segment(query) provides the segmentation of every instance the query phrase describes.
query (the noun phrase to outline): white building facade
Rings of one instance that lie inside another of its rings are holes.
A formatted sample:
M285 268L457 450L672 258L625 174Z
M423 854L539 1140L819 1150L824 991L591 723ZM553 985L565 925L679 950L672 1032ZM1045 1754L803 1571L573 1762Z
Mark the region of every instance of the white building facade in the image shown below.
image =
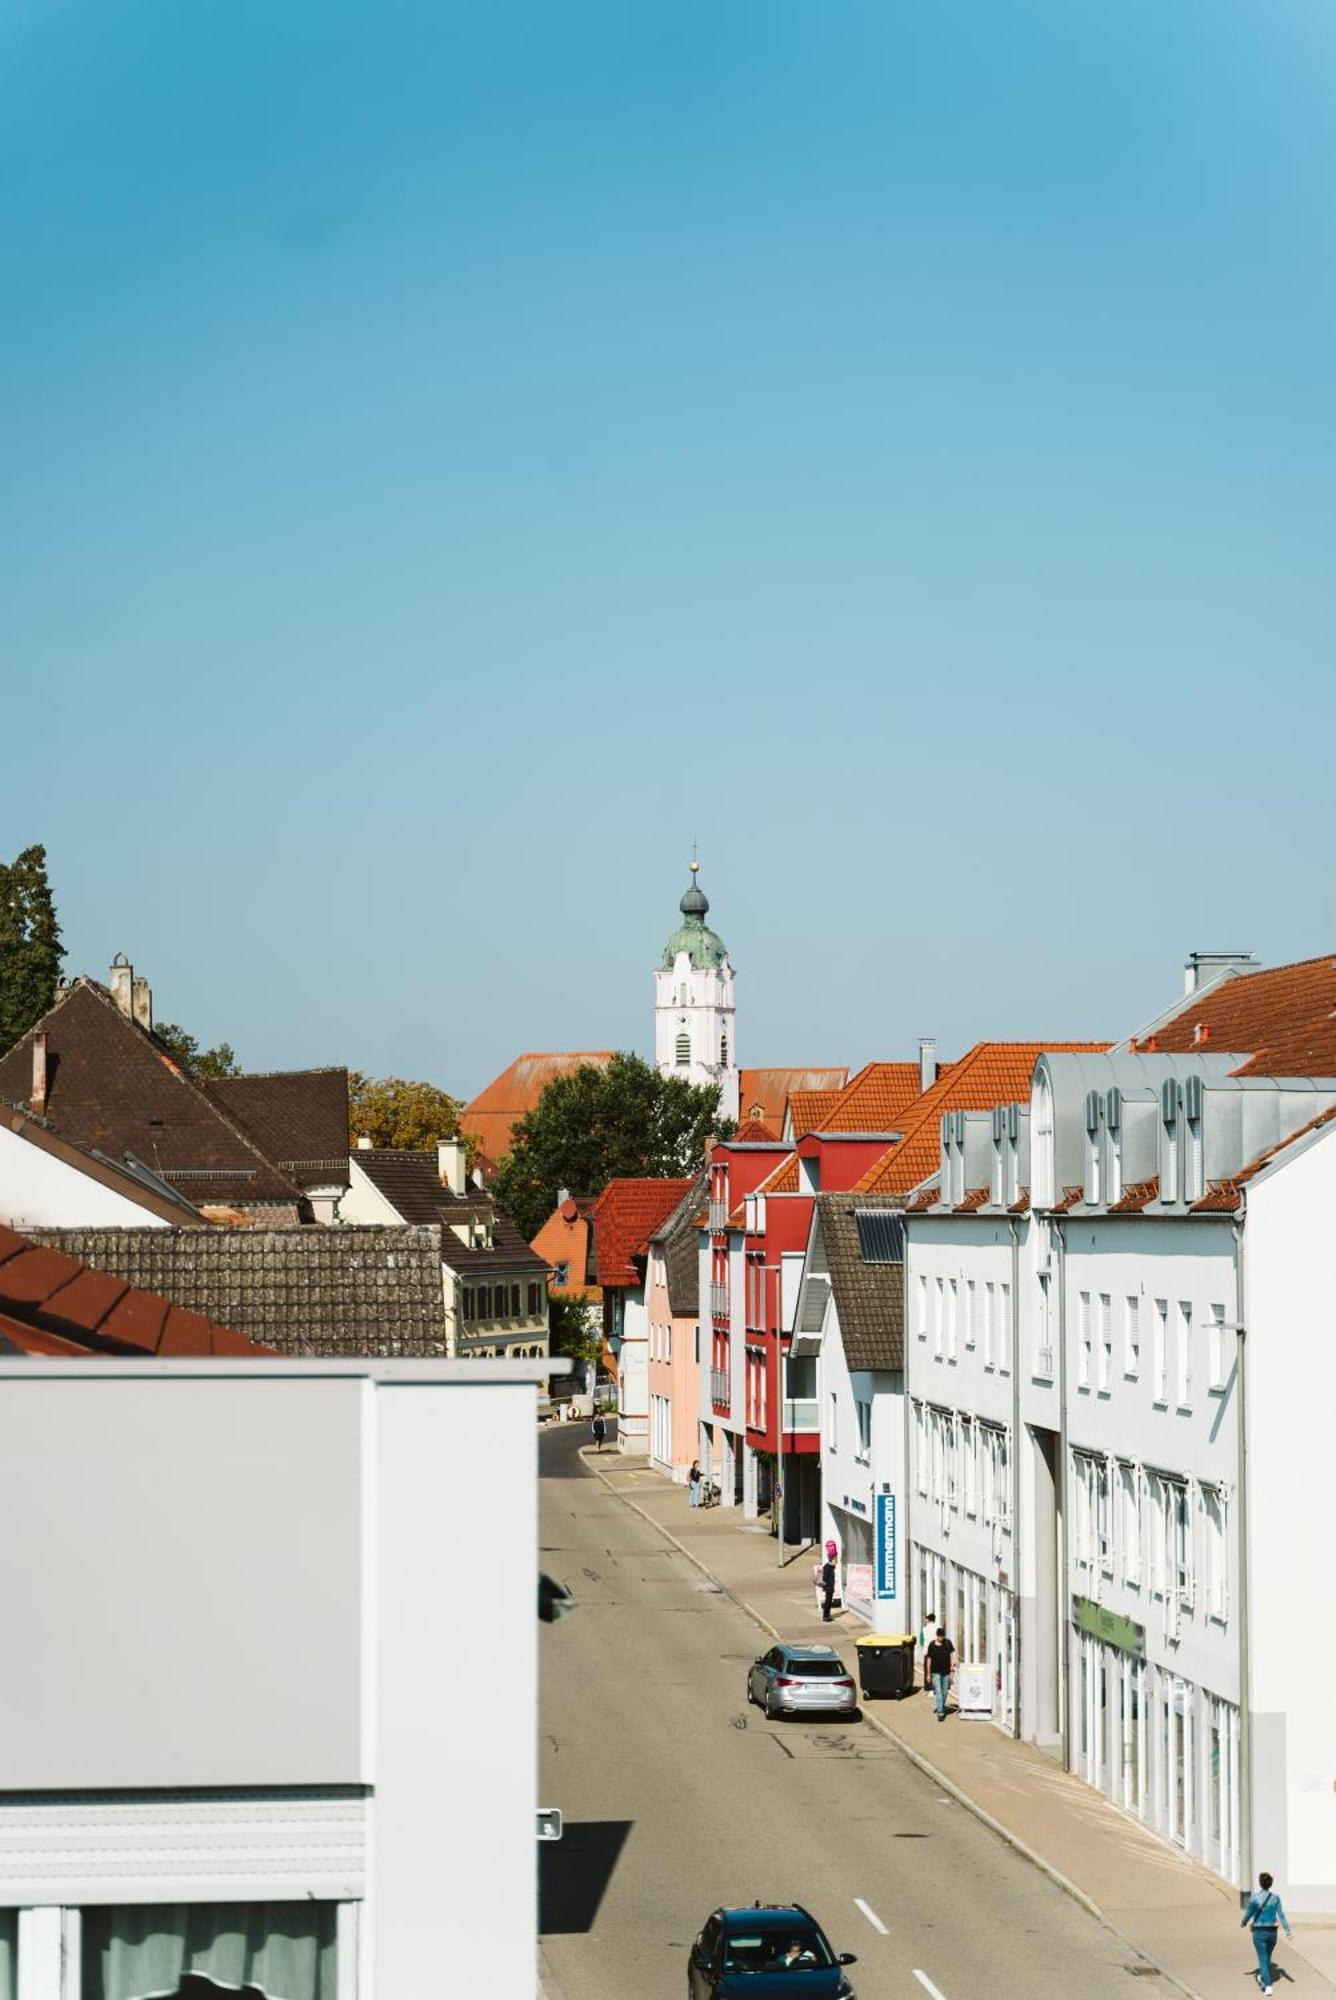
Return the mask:
M739 1112L739 1085L735 1031L734 972L722 940L705 922L710 905L698 882L698 864L692 861L690 884L680 901L681 923L668 940L655 975L655 1062L663 1077L677 1076L696 1086L719 1086L721 1118L737 1120Z
M533 1993L536 1974L534 1727L537 1697L535 1386L546 1370L532 1363L295 1362L262 1357L242 1362L0 1362L0 1493L25 1530L0 1549L10 1639L0 1669L0 1993L8 2000L131 2000L174 1992L188 1973L283 2000L392 2000L437 1989L444 1972L459 1990ZM473 1621L481 1610L489 1635L488 1696L518 1727L479 1730ZM479 1491L488 1493L488 1549L480 1561L474 1534Z

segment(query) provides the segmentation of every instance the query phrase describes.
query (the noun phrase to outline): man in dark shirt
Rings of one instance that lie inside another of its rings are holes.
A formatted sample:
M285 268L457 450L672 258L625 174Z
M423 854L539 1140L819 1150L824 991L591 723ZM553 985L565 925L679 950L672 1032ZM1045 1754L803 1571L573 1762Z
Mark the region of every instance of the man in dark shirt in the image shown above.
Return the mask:
M936 1714L939 1722L945 1719L947 1698L951 1678L953 1657L955 1649L952 1642L945 1637L943 1627L937 1626L934 1640L927 1648L927 1667L930 1675L936 1708Z

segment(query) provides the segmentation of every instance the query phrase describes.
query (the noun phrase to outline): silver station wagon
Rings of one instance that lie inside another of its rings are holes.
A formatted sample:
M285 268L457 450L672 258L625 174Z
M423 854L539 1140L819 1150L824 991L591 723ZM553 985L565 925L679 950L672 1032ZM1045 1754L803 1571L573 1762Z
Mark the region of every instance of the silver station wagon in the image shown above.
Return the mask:
M857 1713L857 1691L855 1682L832 1647L777 1644L754 1662L748 1672L747 1701L761 1706L768 1718L807 1712L821 1712L851 1715Z

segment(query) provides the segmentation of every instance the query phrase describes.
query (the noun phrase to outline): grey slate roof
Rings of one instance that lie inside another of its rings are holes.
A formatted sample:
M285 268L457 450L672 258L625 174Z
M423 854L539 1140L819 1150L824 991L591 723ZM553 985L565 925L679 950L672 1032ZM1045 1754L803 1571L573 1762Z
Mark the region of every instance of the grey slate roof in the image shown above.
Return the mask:
M329 1356L445 1356L446 1344L441 1273L441 1226L339 1228L300 1225L282 1228L192 1229L78 1229L31 1231L30 1238L232 1328L281 1353Z
M896 1198L847 1193L819 1194L817 1204L825 1252L847 1365L850 1370L901 1370L904 1365L904 1264L866 1263L861 1253L855 1218L857 1211L879 1210L892 1211L904 1207Z
M652 1240L663 1243L670 1310L675 1317L696 1315L699 1310L699 1232L696 1219L708 1195L710 1173L708 1167L698 1175L687 1193Z

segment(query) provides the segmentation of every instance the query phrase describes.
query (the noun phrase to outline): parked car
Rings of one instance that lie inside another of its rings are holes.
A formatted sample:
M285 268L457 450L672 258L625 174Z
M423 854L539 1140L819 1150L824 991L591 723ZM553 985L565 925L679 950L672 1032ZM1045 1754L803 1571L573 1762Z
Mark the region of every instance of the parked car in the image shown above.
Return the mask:
M855 1682L832 1647L777 1644L754 1662L747 1675L747 1701L762 1706L768 1718L803 1712L831 1712L849 1715L857 1714L857 1691Z
M707 1920L691 1949L688 1972L688 2000L856 2000L843 1968L857 1961L852 1953L835 1954L818 1923L802 1905L755 1905L745 1908L719 1908Z

